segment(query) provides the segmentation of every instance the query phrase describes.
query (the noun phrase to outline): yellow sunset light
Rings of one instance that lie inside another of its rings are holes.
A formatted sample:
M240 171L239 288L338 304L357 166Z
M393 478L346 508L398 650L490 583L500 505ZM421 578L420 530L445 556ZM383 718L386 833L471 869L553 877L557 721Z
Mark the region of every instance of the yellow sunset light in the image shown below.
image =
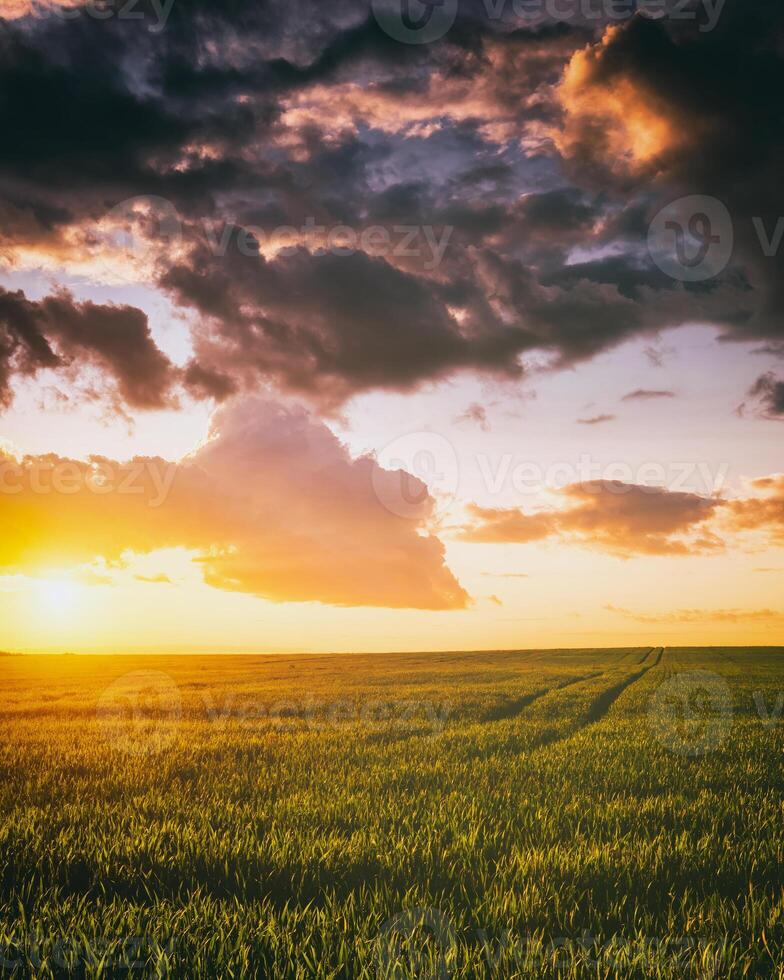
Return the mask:
M82 604L82 588L76 583L64 577L47 578L36 581L34 589L36 603L43 614L60 618L70 618L78 613Z

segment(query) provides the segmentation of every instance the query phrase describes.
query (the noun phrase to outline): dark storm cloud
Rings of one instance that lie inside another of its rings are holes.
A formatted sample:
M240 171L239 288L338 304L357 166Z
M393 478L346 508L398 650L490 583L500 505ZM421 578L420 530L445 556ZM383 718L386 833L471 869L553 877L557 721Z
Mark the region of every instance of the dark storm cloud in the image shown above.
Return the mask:
M588 204L575 189L566 188L528 196L523 199L519 211L519 217L527 226L529 231L541 236L553 235L557 241L562 241L562 235L574 232L588 232L597 216L597 211Z
M523 354L537 350L549 352L559 365L582 360L637 333L680 324L694 311L728 321L733 298L727 290L700 291L692 303L688 291L666 279L661 290L643 279L633 297L618 285L620 274L597 277L567 274L562 288L544 280L521 259L503 257L492 244L472 245L463 228L442 225L437 226L419 226L420 244L446 241L441 262L428 264L428 256L403 257L393 249L373 258L360 250L348 254L287 248L268 259L254 252L246 230L225 228L213 232L162 278L161 283L178 304L190 307L200 316L194 337L197 365L251 388L270 378L286 389L306 393L333 404L371 387L405 390L458 371L483 371L511 377L521 376ZM565 212L560 201L547 221L573 213L582 221L587 209L572 202ZM418 200L414 188L400 198ZM508 220L499 214L496 230ZM217 238L225 244L220 250L213 247ZM482 238L474 225L474 239Z
M781 179L784 151L781 135L781 107L784 96L784 8L773 0L751 4L728 0L713 30L701 30L695 22L655 21L639 17L608 32L602 41L574 58L560 94L566 118L559 142L575 180L590 178L592 186L631 197L642 193L649 200L648 219L663 204L683 194L714 197L728 208L734 229L735 249L728 276L740 267L749 293L750 315L731 324L724 335L731 340L763 338L781 343L784 300L782 254L777 237L780 216L784 216L784 192Z
M714 31L700 31L701 22L631 20L601 38L605 23L580 16L562 24L488 16L485 3L461 2L455 26L436 44L402 45L380 29L367 3L177 0L162 30L154 29L160 6L144 0L142 21L20 17L0 22L0 126L10 137L0 149L0 246L13 259L30 248L61 267L107 246L100 220L125 200L152 195L170 202L180 230L172 243L153 228L143 230L152 281L195 314L194 355L182 379L191 396L217 398L271 382L333 404L369 388L410 389L423 382L468 370L518 377L528 352L545 352L552 366L570 365L631 338L696 320L720 325L727 336L780 341L778 259L763 257L752 217L762 215L766 234L775 235L781 156L779 134L781 14L773 3L761 3L752 14L730 0ZM649 218L663 199L682 192L714 194L726 201L735 218L738 247L731 269L714 281L690 284L672 280L653 263L645 244ZM451 237L437 264L390 251L326 255L307 246L253 256L205 248L205 229L236 225L263 232L308 221L353 228L414 226ZM136 325L118 341L92 334L84 348L116 378L152 361L140 313L125 312ZM7 401L13 377L56 360L51 327L43 342L6 337L2 382ZM636 123L639 103L647 108L640 131L660 138L661 150L623 173L619 118ZM169 398L169 367L155 362L146 389L120 386L123 399L137 408ZM618 112L597 125L596 112L610 104Z
M526 331L526 349L538 349L552 352L559 367L588 358L633 336L653 332L669 326L678 326L693 319L731 323L745 316L742 305L746 296L728 285L709 291L691 291L668 279L659 290L647 280L647 271L640 272L640 282L633 284L630 263L622 263L614 273L597 276L592 263L590 275L565 269L562 276L542 276L519 260L509 260L488 249L481 255L482 283L492 288L494 309L503 311L503 321L517 323Z
M596 260L569 264L542 278L546 285L570 286L584 281L613 286L617 289L619 295L638 302L643 296L646 289L657 291L673 291L678 289L678 285L660 269L634 256L611 256ZM694 284L684 284L683 289L695 289Z
M479 322L473 330L464 330L449 312L437 286L360 252L350 256L314 255L302 248L267 262L262 256L243 256L235 249L219 260L206 249L170 271L162 283L181 304L191 306L200 313L202 326L194 335L198 368L241 379L250 388L271 377L286 389L309 393L325 403L337 403L354 392L377 387L407 389L428 377L438 377L462 368L477 367L512 375L521 373L513 356L526 342L521 329L496 330Z
M73 296L63 292L35 302L27 300L22 291L12 292L0 289L0 403L7 405L11 398L11 384L16 376L34 377L42 369L53 369L72 376L85 366L97 368L110 379L117 396L128 406L141 409L161 408L172 403L172 391L178 372L153 341L145 315L133 307L74 302Z
M180 2L174 3L164 31L148 31L156 8L145 1L133 7L142 20L97 19L86 14L66 20L56 16L0 22L0 128L14 137L5 140L0 155L0 194L7 208L43 232L87 218L94 219L127 197L154 194L171 200L183 213L211 213L215 194L265 181L286 186L288 177L265 158L248 158L248 138L262 139L277 116L280 94L328 78L341 67L372 58L380 64L396 55L400 66L424 56L403 50L379 30L366 9L348 17L348 5L333 5L333 22L313 4L300 4L301 25L286 10L264 2Z
M771 371L758 378L749 391L748 396L754 405L765 418L784 418L784 381L777 378ZM741 406L741 411L747 406Z

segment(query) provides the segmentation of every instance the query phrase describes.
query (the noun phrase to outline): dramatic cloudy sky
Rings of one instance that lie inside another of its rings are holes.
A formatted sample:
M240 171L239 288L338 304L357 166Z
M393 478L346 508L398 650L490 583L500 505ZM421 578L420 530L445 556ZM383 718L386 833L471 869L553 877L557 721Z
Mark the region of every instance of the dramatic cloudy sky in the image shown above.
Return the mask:
M339 0L0 0L0 455L0 650L365 650L784 642L784 327L784 9L772 0Z

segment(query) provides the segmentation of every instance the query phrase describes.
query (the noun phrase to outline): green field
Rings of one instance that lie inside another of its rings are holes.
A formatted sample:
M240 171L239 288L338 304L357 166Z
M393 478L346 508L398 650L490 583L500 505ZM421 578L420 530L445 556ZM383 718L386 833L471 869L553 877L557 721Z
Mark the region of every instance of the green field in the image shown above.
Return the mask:
M241 657L4 657L0 763L0 973L21 976L321 977L784 977L784 821L783 734L784 650L642 649L359 656Z

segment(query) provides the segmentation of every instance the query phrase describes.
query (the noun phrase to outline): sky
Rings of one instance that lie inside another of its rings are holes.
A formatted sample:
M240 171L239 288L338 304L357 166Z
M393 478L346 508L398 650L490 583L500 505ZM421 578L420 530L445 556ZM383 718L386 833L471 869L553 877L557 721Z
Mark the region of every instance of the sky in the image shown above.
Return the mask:
M0 126L14 135L0 151L0 649L21 652L327 652L784 643L784 333L782 317L784 10L772 0L560 0L332 0L121 0L0 0Z

